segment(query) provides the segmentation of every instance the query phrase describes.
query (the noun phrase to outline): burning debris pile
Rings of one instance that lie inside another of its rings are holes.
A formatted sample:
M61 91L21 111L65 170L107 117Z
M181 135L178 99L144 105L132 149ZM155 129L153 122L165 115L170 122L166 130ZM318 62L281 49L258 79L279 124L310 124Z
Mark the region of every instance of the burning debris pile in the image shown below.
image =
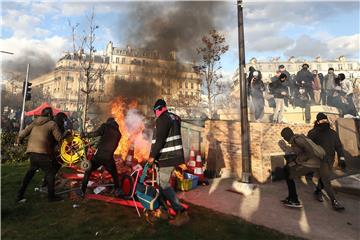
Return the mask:
M116 120L119 125L119 129L122 135L119 145L115 152L115 155L119 156L122 160L126 159L129 150L133 145L134 149L134 158L139 162L146 160L149 156L151 144L152 132L147 129L145 123L145 118L137 109L138 105L136 101L133 101L128 104L126 102L123 98L119 97L112 101L111 108L111 113Z

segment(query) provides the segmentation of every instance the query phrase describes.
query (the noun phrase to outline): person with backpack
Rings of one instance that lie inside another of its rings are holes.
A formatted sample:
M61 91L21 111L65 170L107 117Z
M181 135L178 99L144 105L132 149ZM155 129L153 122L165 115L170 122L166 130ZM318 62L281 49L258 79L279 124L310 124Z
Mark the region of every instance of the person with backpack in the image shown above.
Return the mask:
M160 181L160 194L162 198L169 201L176 214L175 219L170 221L170 225L181 226L189 221L189 217L185 208L181 204L173 188L170 183L171 174L175 167L185 162L181 134L181 121L180 117L167 111L166 102L162 99L158 99L153 106L153 110L156 117L156 125L153 133L153 137L150 155L148 162L151 166L154 162L160 170L158 170Z
M332 206L334 210L344 210L345 208L336 200L335 195L330 182L330 169L328 164L324 164L326 154L324 149L320 146L316 144L309 138L302 134L296 134L288 127L281 130L281 135L291 146L291 148L296 155L296 159L287 163L284 170L285 170L286 181L288 189L288 197L281 202L288 207L300 208L302 207L297 194L294 178L311 174L317 173L321 179L324 186L324 188L331 200Z
M341 168L344 169L346 168L346 164L345 159L344 150L338 134L336 131L330 128L330 123L327 116L321 112L317 114L315 123L313 128L308 133L308 137L315 143L321 146L325 151L325 159L324 164L328 164L329 168L332 169L335 159L335 151L339 159L338 163ZM315 197L318 201L323 202L322 191L321 191L324 187L324 186L320 177L318 184L314 193Z

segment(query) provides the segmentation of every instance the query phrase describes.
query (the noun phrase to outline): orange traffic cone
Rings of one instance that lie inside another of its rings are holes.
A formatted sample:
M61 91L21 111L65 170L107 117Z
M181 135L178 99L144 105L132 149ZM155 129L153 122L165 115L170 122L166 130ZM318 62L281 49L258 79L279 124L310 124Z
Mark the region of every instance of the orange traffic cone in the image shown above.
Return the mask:
M204 170L203 172L203 167L201 155L200 151L199 151L196 157L196 164L194 170L194 175L199 176L197 177L202 178L203 176Z
M193 147L191 147L190 156L190 158L188 162L187 163L188 170L191 172L193 172L196 165L195 152Z
M126 159L126 165L130 167L132 167L134 159L134 144L131 144L130 149L129 147L128 153Z

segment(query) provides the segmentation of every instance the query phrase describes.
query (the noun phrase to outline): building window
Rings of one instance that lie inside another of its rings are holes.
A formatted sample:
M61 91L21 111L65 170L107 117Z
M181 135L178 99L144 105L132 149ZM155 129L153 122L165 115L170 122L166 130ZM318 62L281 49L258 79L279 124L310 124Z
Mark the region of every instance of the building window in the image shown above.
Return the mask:
M185 82L185 87L187 90L188 86L188 82Z
M121 63L124 64L125 64L125 58L122 58Z
M73 77L69 76L67 76L66 79L66 81L73 81L75 79Z
M119 71L118 70L118 66L115 66L115 72Z
M348 64L348 70L353 70L353 65L352 64Z
M321 64L317 64L317 70L320 71L321 71Z
M119 59L120 58L116 57L116 63L119 63Z
M343 65L342 64L338 64L338 66L339 70L343 70Z
M192 82L191 84L191 89L195 88L194 87L194 84Z
M71 90L71 84L72 83L68 82L66 84L66 90Z

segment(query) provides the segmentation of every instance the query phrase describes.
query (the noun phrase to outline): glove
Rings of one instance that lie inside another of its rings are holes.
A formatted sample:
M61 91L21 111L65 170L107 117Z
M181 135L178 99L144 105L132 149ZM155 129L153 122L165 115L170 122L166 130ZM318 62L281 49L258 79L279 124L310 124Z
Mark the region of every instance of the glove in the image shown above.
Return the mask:
M68 130L67 130L64 135L64 138L67 138L71 136L72 132Z
M339 166L343 169L347 168L346 167L345 157L344 159L344 157L340 157L339 162Z

